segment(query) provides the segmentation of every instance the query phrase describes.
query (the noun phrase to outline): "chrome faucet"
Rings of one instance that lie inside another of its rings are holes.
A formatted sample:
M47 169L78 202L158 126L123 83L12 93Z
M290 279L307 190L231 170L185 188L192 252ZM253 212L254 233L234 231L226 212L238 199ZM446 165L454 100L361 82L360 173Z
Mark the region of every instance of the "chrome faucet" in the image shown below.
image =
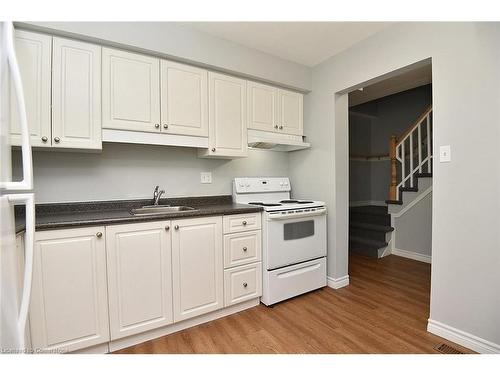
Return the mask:
M166 190L159 190L159 186L156 186L154 190L153 197L154 203L152 203L156 206L159 205L159 201L163 193L164 195L165 191Z

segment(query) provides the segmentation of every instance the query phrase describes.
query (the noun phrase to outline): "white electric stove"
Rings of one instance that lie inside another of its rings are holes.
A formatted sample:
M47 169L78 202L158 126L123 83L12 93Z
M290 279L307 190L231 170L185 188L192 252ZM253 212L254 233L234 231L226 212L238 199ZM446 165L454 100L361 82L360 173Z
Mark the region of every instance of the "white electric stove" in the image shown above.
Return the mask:
M326 254L327 250L326 209L324 202L305 199L291 199L291 184L287 177L253 177L251 178L235 178L233 182L233 198L235 202L262 206L264 210L262 214L263 254L263 294L261 301L267 306L306 292L326 286Z

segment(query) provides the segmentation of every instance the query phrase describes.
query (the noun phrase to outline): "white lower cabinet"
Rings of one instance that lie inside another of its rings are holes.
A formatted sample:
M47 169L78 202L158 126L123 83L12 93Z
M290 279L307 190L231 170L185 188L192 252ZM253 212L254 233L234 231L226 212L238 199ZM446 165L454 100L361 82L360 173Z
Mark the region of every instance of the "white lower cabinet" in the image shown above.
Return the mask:
M172 221L173 232L172 237L172 265L174 316L174 321L177 322L222 308L224 304L223 299L223 256L222 233L222 217L204 217Z
M74 351L95 346L153 330L257 298L262 295L261 244L260 222L254 224L251 231L231 227L234 233L223 234L223 216L212 216L167 221L155 221L127 224L36 232L32 297L30 311L32 349L56 349ZM234 216L241 220L241 215L224 216L227 223Z
M33 349L57 349L71 351L95 345L109 341L107 284L106 279L105 227L82 228L36 232L35 237L33 282L30 315L31 335Z
M171 248L170 221L162 221L133 224L108 226L106 230L106 241L108 276L110 331L112 340L163 326L173 322L172 299Z

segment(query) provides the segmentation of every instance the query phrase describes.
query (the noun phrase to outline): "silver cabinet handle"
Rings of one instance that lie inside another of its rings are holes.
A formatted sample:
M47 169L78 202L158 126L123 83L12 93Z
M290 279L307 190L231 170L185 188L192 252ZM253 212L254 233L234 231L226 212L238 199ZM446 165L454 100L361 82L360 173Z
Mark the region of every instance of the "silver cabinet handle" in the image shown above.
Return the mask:
M243 288L244 286L246 288L248 285L245 281L243 284Z
M59 143L60 142L60 138L59 137L55 137L54 139L55 143Z
M164 129L168 129L168 124L164 124L163 127Z
M168 231L170 230L170 226L168 224L166 227L165 225L165 230Z
M160 124L155 124L155 128L157 128L157 130L160 126Z
M212 148L211 151L214 152L216 151L216 148Z
M279 126L280 131L282 128L283 130L283 126Z
M247 221L243 221L242 223L245 227L247 225Z
M41 138L42 142L46 143L48 140L49 139L45 136L44 136L42 137Z
M243 247L243 251L246 252L247 251L247 247Z
M175 225L174 229L175 227L175 230L178 230L179 229L179 225Z
M96 235L97 238L101 238L103 234L101 233L103 232L97 232Z

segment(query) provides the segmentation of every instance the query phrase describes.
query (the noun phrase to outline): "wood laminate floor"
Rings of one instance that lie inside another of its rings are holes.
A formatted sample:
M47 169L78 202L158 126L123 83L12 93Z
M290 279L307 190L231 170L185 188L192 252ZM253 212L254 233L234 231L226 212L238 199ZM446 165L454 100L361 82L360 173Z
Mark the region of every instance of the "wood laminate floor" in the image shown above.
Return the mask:
M434 348L443 342L465 352L471 351L425 331L429 314L430 276L430 265L392 255L379 259L372 259L351 254L349 268L350 286L336 290L327 287L280 303L271 308L260 305L242 312L121 350L115 353L438 353Z

